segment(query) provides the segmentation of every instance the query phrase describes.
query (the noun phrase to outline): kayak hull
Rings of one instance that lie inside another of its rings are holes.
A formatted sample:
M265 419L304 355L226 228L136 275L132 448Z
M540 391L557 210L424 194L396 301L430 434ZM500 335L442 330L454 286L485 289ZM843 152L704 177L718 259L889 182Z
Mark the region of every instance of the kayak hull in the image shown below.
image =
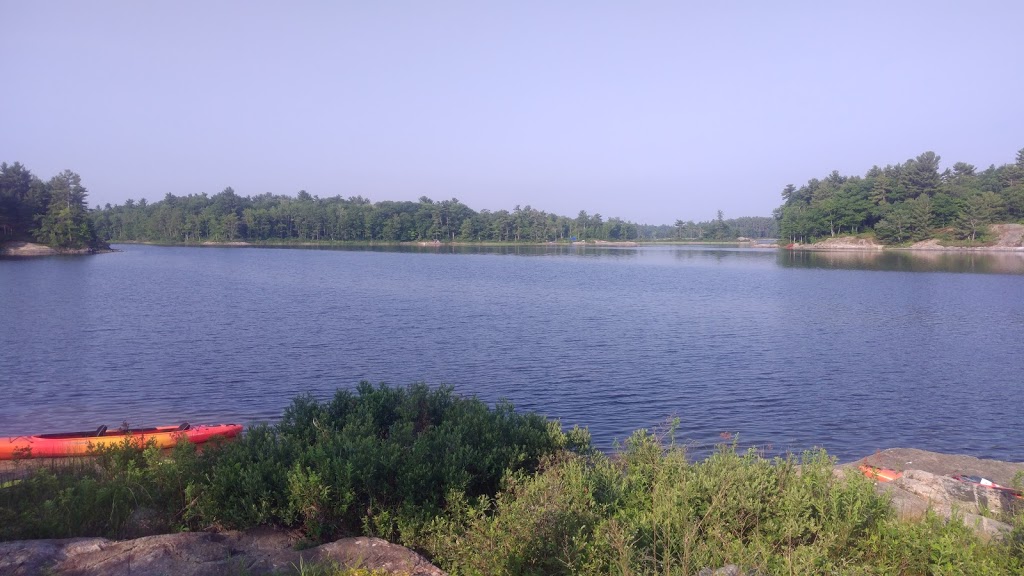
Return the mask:
M95 432L69 433L11 437L0 437L0 460L9 460L27 458L54 458L86 455L91 447L109 447L124 443L126 439L145 445L152 442L159 448L170 448L183 440L196 444L202 444L217 436L228 438L235 437L241 432L243 427L237 424L218 424L220 425L174 426L134 429L126 432L122 430L106 431L99 435Z

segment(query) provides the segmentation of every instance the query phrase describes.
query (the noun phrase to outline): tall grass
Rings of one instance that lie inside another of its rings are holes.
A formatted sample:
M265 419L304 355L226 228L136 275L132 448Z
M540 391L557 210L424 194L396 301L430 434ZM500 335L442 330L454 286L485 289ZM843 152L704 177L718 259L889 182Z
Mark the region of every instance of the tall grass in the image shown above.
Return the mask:
M418 544L453 574L532 575L571 574L686 575L731 564L756 574L1020 574L1024 569L1020 527L1006 543L984 543L964 525L931 515L919 522L900 522L893 516L887 497L877 494L871 483L860 475L835 476L834 461L822 451L807 452L800 458L766 459L753 452L739 453L734 446L723 446L704 462L690 462L681 447L664 445L653 435L637 432L618 457L566 455L548 459L536 475L515 474L507 477L501 493L493 500L462 501L432 523Z
M117 445L94 448L86 458L75 458L41 467L26 468L20 475L26 476L0 490L0 540L104 535L114 537L125 536L129 519L139 511L144 511L147 530L155 533L185 529L190 479L201 476L203 468L209 468L209 459L202 459L193 445L184 442L165 454L152 443L145 444L130 435Z

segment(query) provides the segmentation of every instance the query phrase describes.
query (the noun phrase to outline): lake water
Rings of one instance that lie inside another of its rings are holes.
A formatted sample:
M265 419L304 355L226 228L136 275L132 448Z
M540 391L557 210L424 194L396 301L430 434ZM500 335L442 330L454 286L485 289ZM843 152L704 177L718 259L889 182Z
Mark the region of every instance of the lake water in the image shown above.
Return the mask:
M116 253L89 257L0 260L0 436L121 425L274 421L294 396L307 392L324 399L359 382L452 384L458 393L492 402L505 397L519 408L589 427L598 446L606 449L638 428L655 429L678 417L677 440L689 442L698 455L728 436L771 453L822 446L845 461L896 445L1024 461L1024 254L970 255L836 254L702 247L335 250L156 247L131 245Z

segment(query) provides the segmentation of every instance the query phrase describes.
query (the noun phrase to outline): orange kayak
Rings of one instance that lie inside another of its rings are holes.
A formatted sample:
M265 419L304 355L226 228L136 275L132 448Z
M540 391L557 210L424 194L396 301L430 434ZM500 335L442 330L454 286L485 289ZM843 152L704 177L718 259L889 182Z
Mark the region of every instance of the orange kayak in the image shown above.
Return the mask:
M182 439L198 445L218 436L229 438L239 435L243 427L237 424L201 425L191 426L186 423L179 426L168 426L125 430L121 429L108 431L106 426L101 426L97 431L37 435L0 438L0 460L8 460L26 458L48 458L85 455L90 447L111 446L123 443L127 436L144 444L152 441L160 448L171 448Z
M866 465L860 465L859 469L866 477L883 482L889 482L902 477L902 473L895 470L887 469Z

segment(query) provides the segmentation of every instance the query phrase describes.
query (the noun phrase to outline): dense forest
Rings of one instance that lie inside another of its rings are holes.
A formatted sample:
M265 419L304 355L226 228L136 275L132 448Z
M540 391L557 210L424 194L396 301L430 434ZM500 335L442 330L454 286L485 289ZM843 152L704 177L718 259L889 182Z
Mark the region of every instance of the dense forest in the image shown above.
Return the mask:
M100 235L112 242L125 241L192 242L215 241L278 242L398 242L429 241L452 242L545 242L577 240L627 241L665 239L730 240L739 236L766 237L775 234L775 221L770 217L727 220L722 217L706 222L677 222L675 226L641 225L615 217L607 218L582 211L574 218L548 213L529 206L517 206L511 211L474 210L457 199L437 201L422 196L418 201L381 201L375 203L361 196L320 198L301 190L295 197L267 193L251 197L238 195L230 187L217 194L168 195L157 203L127 201L124 205L105 207L96 213L95 222Z
M66 170L44 182L18 162L10 166L5 162L0 165L0 240L31 240L57 248L70 249L102 249L106 244L98 237L94 224L95 211L90 211L86 205L87 191L81 184L81 177L70 170Z
M112 241L146 240L173 242L221 241L278 242L408 242L412 241L517 242L541 242L577 239L634 240L674 234L673 229L638 225L618 218L603 219L600 214L589 215L582 210L576 218L562 217L526 206L509 211L475 211L456 199L436 201L423 197L417 201L383 201L374 203L362 196L322 198L301 191L294 197L267 193L253 197L240 197L230 187L211 197L204 194L182 196L166 195L162 201L151 204L128 201L124 206L106 207L97 214L97 228ZM712 223L694 224L694 233L710 234L717 231Z
M321 198L300 190L296 196L265 194L241 197L229 187L216 194L167 195L159 202L127 200L125 204L87 210L84 203L85 193L76 174L66 171L45 185L17 162L12 166L0 165L0 231L0 238L33 239L55 246L69 246L64 236L53 236L48 209L57 182L72 182L78 191L74 205L82 235L92 234L106 242L128 242L139 241L183 243L247 241L257 243L317 242L410 242L414 241L469 242L548 242L580 240L634 241L667 240L729 241L739 237L764 238L777 236L776 221L770 217L747 217L726 220L720 210L714 220L699 222L678 220L672 225L647 225L580 211L575 218L548 213L528 206L496 211L475 211L456 199L435 201L423 196L417 201L383 201L374 203L362 196Z
M896 165L874 166L863 176L842 176L836 170L823 179L814 178L799 188L790 184L782 192L785 203L774 214L779 223L779 235L795 243L844 234L855 234L872 231L880 241L894 245L941 235L969 242L981 241L990 223L1024 221L1024 148L1016 154L1016 162L979 171L971 164L960 162L940 172L940 156L930 151Z

